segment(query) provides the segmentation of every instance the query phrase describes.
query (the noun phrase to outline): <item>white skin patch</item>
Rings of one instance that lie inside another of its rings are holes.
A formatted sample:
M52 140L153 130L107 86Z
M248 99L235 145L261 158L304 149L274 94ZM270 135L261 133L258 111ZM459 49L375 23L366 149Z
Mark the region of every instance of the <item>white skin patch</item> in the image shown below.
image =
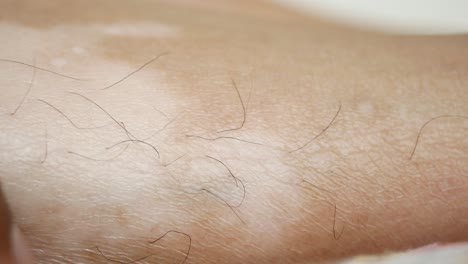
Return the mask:
M72 52L78 55L82 55L86 53L85 49L75 46L77 47L73 47L72 50Z
M373 107L372 103L366 102L359 104L358 109L359 112L366 114L372 114L374 111L374 105Z
M120 23L116 24L97 24L91 27L96 30L108 35L121 36L130 36L153 37L172 37L178 35L178 29L172 26L167 25L159 23Z
M53 60L52 58L51 64L57 67L62 67L66 65L67 64L67 60L63 58L54 58Z

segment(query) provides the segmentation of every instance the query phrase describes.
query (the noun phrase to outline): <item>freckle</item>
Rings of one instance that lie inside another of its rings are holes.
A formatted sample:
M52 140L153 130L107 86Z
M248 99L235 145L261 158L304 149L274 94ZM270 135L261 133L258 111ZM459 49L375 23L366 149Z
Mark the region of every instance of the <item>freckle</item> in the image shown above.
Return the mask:
M57 67L62 67L67 64L67 60L63 58L54 58L51 62L51 64Z

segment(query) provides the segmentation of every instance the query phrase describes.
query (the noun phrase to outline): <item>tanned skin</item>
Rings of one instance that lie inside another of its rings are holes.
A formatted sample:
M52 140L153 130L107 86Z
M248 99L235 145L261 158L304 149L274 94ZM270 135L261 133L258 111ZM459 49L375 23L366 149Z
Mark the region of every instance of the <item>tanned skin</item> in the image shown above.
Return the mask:
M412 248L436 242L455 242L468 240L468 147L468 38L464 36L399 36L360 31L329 24L262 1L129 1L7 0L0 3L0 140L0 178L14 221L30 241L37 263L137 263L247 263L301 263Z

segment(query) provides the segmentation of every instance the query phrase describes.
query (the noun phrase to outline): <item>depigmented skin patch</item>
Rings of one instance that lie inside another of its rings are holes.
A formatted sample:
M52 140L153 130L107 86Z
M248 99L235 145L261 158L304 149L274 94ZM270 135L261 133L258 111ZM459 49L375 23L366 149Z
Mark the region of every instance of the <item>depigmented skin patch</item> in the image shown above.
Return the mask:
M67 60L63 58L54 58L51 62L51 64L57 67L57 68L61 68L63 66L67 64Z
M78 83L41 74L31 98L44 98L81 124L105 127L99 130L77 131L61 115L32 99L16 119L2 119L1 158L2 179L11 183L9 196L30 198L18 200L15 211L33 242L43 263L53 258L66 262L106 263L93 247L100 245L114 257L132 258L155 251L146 242L175 227L190 234L194 242L189 263L287 263L344 256L365 250L370 253L389 248L398 249L401 241L393 232L408 234L409 244L420 245L442 237L442 230L467 222L451 223L447 218L462 219L463 211L447 208L446 201L461 200L466 186L454 177L446 185L462 187L450 196L435 201L432 208L417 204L428 196L420 187L424 182L430 190L438 190L438 170L450 171L467 162L461 150L449 151L451 161L407 163L404 158L413 141L411 131L418 131L416 122L438 111L465 111L465 87L446 81L465 68L467 63L456 58L467 52L462 43L455 41L452 49L441 48L450 41L444 39L378 36L307 24L303 18L270 18L157 4L143 5L126 2L49 2L45 3L13 1L9 8L31 16L9 17L10 23L1 28L7 32L19 31L10 38L44 36L51 41L37 41L38 63L56 69L50 60L59 56L68 60L61 70L92 78L90 82ZM116 159L105 163L80 159L66 152L71 150L91 156L98 156L116 141L128 139L124 130L112 123L106 115L90 103L64 93L71 90L85 94L101 105L139 138L149 138L162 154L159 161L150 150L136 144ZM109 35L85 26L160 23L179 29L177 37L145 36L138 34ZM237 201L239 192L225 168L202 159L205 155L217 156L246 184L246 201L237 210L245 225L226 206L206 193L188 193L210 187L228 201ZM244 101L251 95L243 129L221 134L261 143L257 145L226 139L207 141L186 137L191 134L212 137L220 136L217 132L238 125L243 116L230 79L235 80ZM438 73L442 80L428 89L419 82L433 77L426 60L429 53L435 61L443 60L453 71ZM326 133L299 152L291 154L287 151L311 139L325 127L340 100L344 110ZM99 89L136 69L151 58L165 50L171 53L103 93ZM173 250L159 253L168 260L180 254L182 240L173 237L161 247ZM0 49L3 55L20 50L24 60L32 58L34 51L28 45ZM43 156L44 126L47 122L50 152L44 166L38 163ZM333 208L337 206L336 230L346 229L338 241L333 235ZM435 223L424 219L440 212L448 217ZM331 193L300 185L303 179ZM464 234L452 232L447 237L452 240L463 240ZM433 235L421 234L421 227L441 231ZM41 10L60 10L47 20ZM6 86L12 94L17 93L18 81ZM452 126L446 134L459 135L460 127ZM6 110L13 100L4 97L1 104ZM408 107L408 116L401 118L401 107ZM408 219L414 210L419 210L419 218ZM14 68L21 78L27 75L25 70ZM32 184L35 192L27 192L22 188ZM170 167L164 163L184 156ZM38 214L43 221L39 222L29 216ZM372 111L362 105L373 101ZM18 171L25 172L21 178L16 177ZM45 192L52 197L38 197ZM56 257L60 249L64 256Z
M142 37L147 38L156 37L154 38L174 37L179 34L177 28L171 27L167 25L159 23L137 23L134 22L130 23L119 23L107 24L99 25L101 24L87 26L96 30L106 35L128 37Z

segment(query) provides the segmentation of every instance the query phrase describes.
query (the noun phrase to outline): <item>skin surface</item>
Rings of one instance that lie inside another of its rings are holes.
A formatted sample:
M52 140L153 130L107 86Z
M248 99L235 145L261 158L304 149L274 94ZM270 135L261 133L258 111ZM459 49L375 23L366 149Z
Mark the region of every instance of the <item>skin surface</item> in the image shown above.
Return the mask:
M248 1L86 1L7 1L0 2L0 58L18 61L85 80L79 81L16 63L0 61L0 177L15 221L29 239L38 263L112 263L107 258L125 263L150 255L138 263L183 263L190 245L187 263L300 263L417 247L436 242L452 242L468 240L468 118L468 38L464 36L429 37L390 36L352 30L314 20L264 2ZM163 53L159 58L118 84L104 90ZM184 233L171 232L155 243L149 243L171 230Z

